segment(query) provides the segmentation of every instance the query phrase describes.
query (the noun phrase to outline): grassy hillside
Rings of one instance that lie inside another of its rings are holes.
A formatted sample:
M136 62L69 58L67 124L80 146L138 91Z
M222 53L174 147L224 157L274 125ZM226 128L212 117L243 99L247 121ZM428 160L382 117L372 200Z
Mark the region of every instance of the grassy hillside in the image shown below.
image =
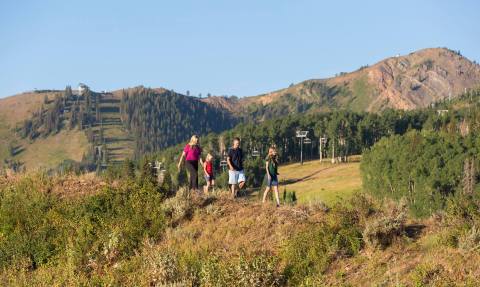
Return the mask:
M166 199L161 196L163 192L146 183L131 180L107 182L100 178L73 177L47 177L43 174L13 177L0 177L0 259L0 285L9 286L284 286L478 286L480 277L478 244L479 202L472 200L450 202L445 214L425 219L416 219L408 215L404 205L386 201L378 202L360 193L338 205L283 205L276 209L273 204L262 205L257 198L231 199L225 190L207 197L189 195L180 189L175 196Z
M57 165L66 159L81 160L83 154L87 151L88 147L86 137L84 133L76 130L68 131L63 131L58 134L53 135L33 141L27 139L23 139L15 132L15 128L21 126L25 120L30 118L34 112L38 111L46 99L51 100L62 92L60 91L47 91L43 92L30 92L2 99L0 99L0 161L3 165L5 159L19 161L28 169L34 169L42 167L51 168ZM11 155L9 149L10 144L15 147L15 155Z
M69 129L68 122L70 114L71 102L67 101L67 108L62 122L63 127L59 133L53 133L46 135L42 135L34 139L22 138L19 132L15 133L15 128L21 127L24 121L32 118L33 113L39 110L43 106L45 110L49 110L49 105L56 96L62 96L64 91L50 91L46 92L38 92L26 93L0 100L0 140L2 144L0 148L0 160L3 164L4 159L19 161L26 169L47 168L53 168L66 159L80 161L83 155L89 152L91 145L87 139L86 131L77 128ZM99 105L102 117L102 121L92 126L92 132L95 137L99 137L101 125L103 126L108 158L113 163L120 162L133 155L134 143L129 134L122 126L120 118L120 99L111 94L104 94ZM15 146L16 151L13 157L9 151L9 145Z
M279 169L281 183L280 190L282 193L285 188L288 191L295 191L298 199L300 203L305 203L317 201L321 201L330 204L348 199L356 192L361 191L361 180L359 166L361 165L357 162L341 164L332 164L327 161L321 163L317 160L305 162L303 166L298 163L282 166Z
M42 168L50 168L55 167L67 159L78 161L81 161L84 154L87 150L89 145L84 132L77 130L64 130L59 133L45 138L40 138L34 141L30 142L27 140L19 140L20 145L23 150L13 158L23 163L28 170L32 170Z

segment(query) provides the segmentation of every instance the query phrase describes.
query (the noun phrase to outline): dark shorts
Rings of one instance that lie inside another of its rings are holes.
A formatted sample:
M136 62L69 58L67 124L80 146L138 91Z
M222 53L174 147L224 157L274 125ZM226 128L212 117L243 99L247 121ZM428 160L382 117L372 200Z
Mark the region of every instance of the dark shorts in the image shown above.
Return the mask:
M270 187L274 186L278 186L278 177L273 177L269 178L267 175L267 186Z
M208 182L209 182L213 180L215 180L215 176L213 175L207 175L209 176L205 175L204 176L205 180Z

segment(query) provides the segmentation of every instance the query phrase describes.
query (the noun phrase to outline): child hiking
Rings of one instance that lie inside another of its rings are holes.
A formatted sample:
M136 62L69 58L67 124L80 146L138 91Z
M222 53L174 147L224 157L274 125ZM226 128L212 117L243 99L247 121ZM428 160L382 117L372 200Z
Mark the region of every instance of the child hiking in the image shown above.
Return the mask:
M280 205L278 186L278 164L276 148L272 146L269 149L268 154L266 160L265 166L267 178L267 186L264 192L263 199L262 203L265 203L268 192L272 189L275 194L275 196L277 207L281 206Z
M204 194L208 194L210 186L212 188L212 192L214 192L215 179L213 167L213 155L210 153L208 153L205 160L204 164L204 168L203 168L205 176L206 184L204 187Z

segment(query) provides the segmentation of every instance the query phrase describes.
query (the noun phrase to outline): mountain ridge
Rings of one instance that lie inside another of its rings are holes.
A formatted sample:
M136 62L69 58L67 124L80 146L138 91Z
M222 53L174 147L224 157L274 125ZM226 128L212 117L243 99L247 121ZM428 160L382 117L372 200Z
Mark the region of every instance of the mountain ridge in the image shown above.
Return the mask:
M148 115L151 121L163 118L155 126L145 125L139 135L146 139L149 129L169 126L173 127L164 133L155 135L155 142L172 142L168 137L175 137L174 142L188 138L191 134L173 135L186 130L178 120L189 118L188 111L192 112L191 107L201 108L205 117L209 115L217 115L230 123L225 126L243 122L257 121L298 113L312 113L346 109L358 112L378 112L389 108L407 110L426 107L433 103L456 97L463 92L480 86L480 66L464 57L460 53L444 48L428 48L402 56L389 57L370 66L364 66L354 71L323 79L310 79L277 91L244 98L214 96L203 98L188 96L163 88L147 88L140 86L99 93L92 92L94 96L88 112L91 119L98 118L91 123L91 131L81 128L69 129L69 136L65 138L65 133L47 133L42 136L52 139L44 142L56 143L54 147L41 147L35 138L22 138L19 134L23 126L34 118L42 125L46 114L58 97L64 97L64 102L61 119L55 123L64 127L71 126L71 107L78 109L82 102L65 99L66 90L48 90L28 92L0 99L0 160L13 159L29 162L27 155L31 152L21 153L30 147L38 154L50 154L57 149L61 155L52 162L48 157L27 165L36 167L39 161L44 161L48 164L57 164L64 159L77 159L93 150L84 144L79 145L74 154L65 151L62 140L76 138L78 143L93 142L99 138L104 139L94 145L107 144L112 161L117 162L132 156L138 142L132 138L134 130L128 130L122 117L122 99L125 94L135 94L138 98L143 92L153 97L162 97L166 100L143 99L143 106L135 105L135 109L142 109L131 113ZM96 94L101 98L98 108L102 116L95 115ZM211 125L220 127L221 119L207 119ZM177 111L178 115L172 115L164 105L169 105ZM154 100L156 106L149 107Z
M260 95L242 98L237 100L231 100L223 105L229 110L233 104L238 103L242 106L253 104L269 105L283 98L287 95L293 95L298 98L303 94L308 95L309 86L324 85L328 87L347 88L352 92L351 97L366 97L370 103L365 106L361 104L354 106L357 110L376 111L391 108L408 110L425 107L432 103L450 97L455 97L466 89L472 89L480 85L480 65L467 59L457 52L444 48L426 48L401 56L389 57L370 66L365 66L354 71L323 79L309 79L289 87ZM369 90L375 97L369 98L362 94L362 85ZM219 104L223 102L211 97L203 101ZM340 107L342 102L339 98Z

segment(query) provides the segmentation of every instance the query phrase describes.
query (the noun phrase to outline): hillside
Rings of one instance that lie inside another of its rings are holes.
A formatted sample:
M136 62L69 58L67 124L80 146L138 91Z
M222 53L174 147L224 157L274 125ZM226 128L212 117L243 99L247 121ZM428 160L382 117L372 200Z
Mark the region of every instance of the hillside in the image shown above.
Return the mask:
M404 56L392 57L350 73L343 73L333 78L308 80L281 90L266 94L238 99L234 97L210 97L201 99L187 96L162 88L151 88L137 87L102 93L92 92L92 103L86 109L84 97L70 97L57 105L58 112L52 112L56 98L64 95L66 91L37 91L0 99L0 160L18 161L24 167L54 167L67 159L77 160L86 158L98 165L116 164L127 158L138 157L147 152L156 152L169 146L185 141L194 133L203 135L225 131L242 122L257 122L292 114L313 113L346 109L358 112L377 112L388 108L409 110L427 107L431 104L450 98L455 99L458 95L480 85L480 66L455 52L444 48L423 49ZM20 135L25 123L36 124L34 132L27 137ZM74 117L85 114L89 119L82 118L82 125L70 124L72 117L71 107L76 111ZM48 115L53 122L47 127L44 122ZM97 94L99 103L96 107ZM45 155L40 157L34 154Z
M330 204L350 199L356 192L361 190L361 182L359 166L360 162L353 162L342 164L331 164L328 159L321 163L317 160L308 161L301 165L297 163L281 166L279 171L280 175L280 179L282 183L281 192L285 190L291 192L295 191L299 202L306 203L320 201Z
M18 129L23 125L25 121L31 118L33 113L38 112L47 99L51 102L56 96L61 95L62 91L38 91L34 92L29 92L6 98L0 100L0 162L4 164L5 160L18 162L27 169L48 168L56 166L65 160L70 159L80 161L84 153L88 150L87 139L84 133L75 130L69 131L63 131L57 134L51 135L45 138L41 138L35 141L21 137Z
M0 226L2 233L0 248L0 283L7 286L250 286L478 286L480 275L477 262L480 258L478 250L478 201L470 201L471 208L458 215L455 209L466 207L455 201L447 211L425 219L415 218L407 214L404 205L385 200L376 201L366 195L358 194L338 205L311 204L283 205L276 209L272 203L261 204L257 198L231 199L226 191L202 197L187 194L182 189L173 197L164 199L158 191L147 184L143 185L130 180L107 182L98 177L77 176L49 177L38 175L22 175L13 177L0 177ZM470 220L463 218L464 214L472 216Z
M227 109L232 110L232 106L237 106L237 113L256 112L260 114L285 114L310 110L315 111L342 108L347 108L356 111L378 111L388 108L408 110L426 107L435 102L456 97L467 89L477 88L480 84L480 65L467 59L458 53L445 48L430 48L414 52L407 55L388 58L370 66L365 66L354 72L341 74L332 78L308 80L284 89L261 95L239 99L219 99L214 97L203 100L216 105L222 105Z

